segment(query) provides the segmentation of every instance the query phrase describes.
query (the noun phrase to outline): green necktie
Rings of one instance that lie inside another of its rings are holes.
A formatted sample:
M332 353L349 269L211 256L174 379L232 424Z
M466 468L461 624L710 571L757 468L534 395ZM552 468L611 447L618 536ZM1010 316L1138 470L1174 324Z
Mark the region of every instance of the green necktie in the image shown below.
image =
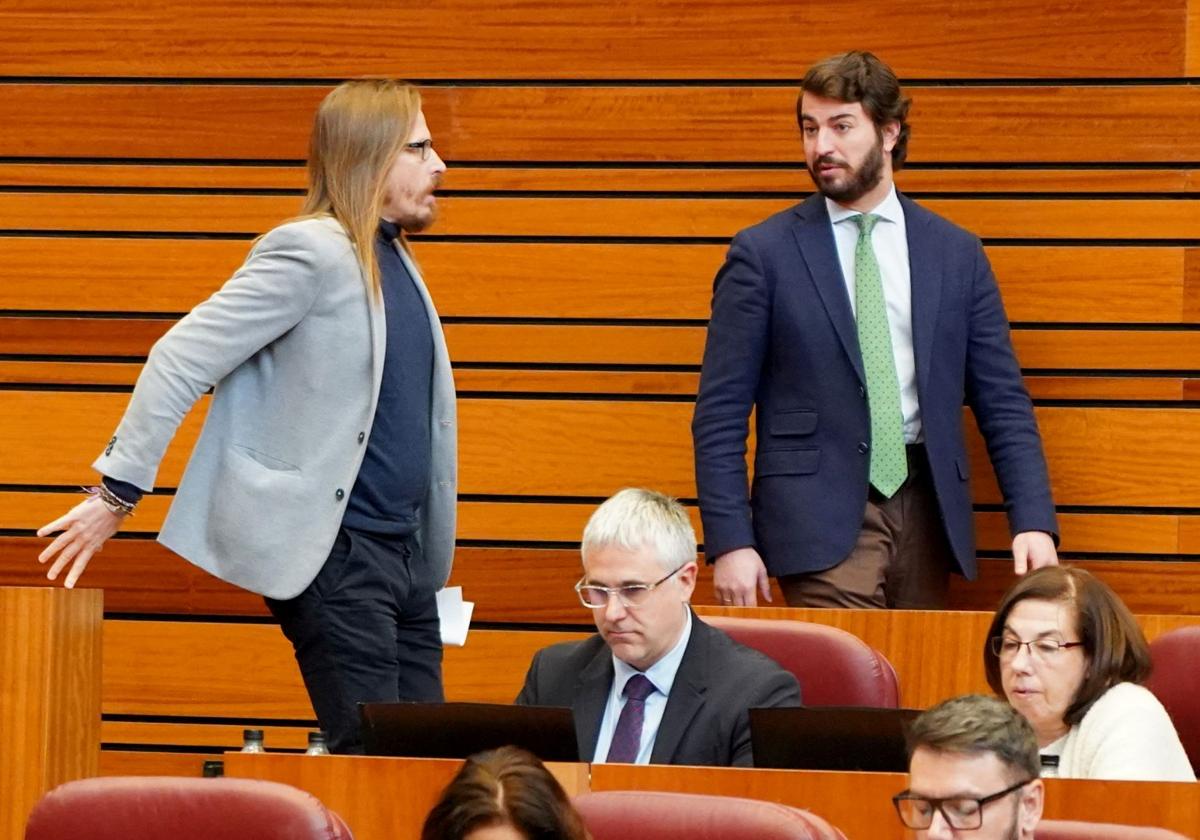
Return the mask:
M855 251L856 316L859 342L866 377L871 426L870 483L888 499L901 487L908 473L903 431L899 389L880 271L871 240L872 229L880 219L878 215L861 214L853 218L860 229Z

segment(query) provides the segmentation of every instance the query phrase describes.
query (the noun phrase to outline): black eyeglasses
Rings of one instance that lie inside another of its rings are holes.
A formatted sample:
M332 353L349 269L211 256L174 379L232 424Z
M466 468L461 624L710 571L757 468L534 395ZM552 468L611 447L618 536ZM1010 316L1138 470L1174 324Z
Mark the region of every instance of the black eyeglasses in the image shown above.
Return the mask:
M990 646L992 653L1004 660L1014 659L1022 646L1027 647L1031 656L1041 660L1047 660L1055 658L1061 651L1075 647L1082 646L1083 642L1065 642L1049 639L1037 639L1030 641L1022 641L1014 637L1002 636L998 636L990 638Z
M625 608L634 608L645 604L651 592L679 572L688 563L684 563L654 583L646 584L629 584L617 587L608 587L584 583L582 578L574 587L583 605L591 609L604 608L608 603L610 596L616 595Z
M422 162L428 160L429 155L433 147L433 141L430 137L425 140L405 143L403 147L405 150L420 154L420 158Z
M965 797L934 798L924 797L905 791L893 797L893 802L901 822L908 828L920 830L927 829L931 826L935 812L940 812L950 827L959 830L974 830L982 827L983 820L982 809L986 804L1000 799L1018 790L1034 780L1030 779L1018 783L996 793L981 798Z

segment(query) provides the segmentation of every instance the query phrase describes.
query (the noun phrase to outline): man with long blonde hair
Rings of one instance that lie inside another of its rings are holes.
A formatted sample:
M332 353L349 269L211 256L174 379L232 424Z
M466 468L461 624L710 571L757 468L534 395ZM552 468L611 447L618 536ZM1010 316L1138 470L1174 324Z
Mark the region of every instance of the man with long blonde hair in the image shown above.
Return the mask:
M416 89L402 81L372 80L345 82L325 97L316 114L308 163L309 191L301 214L258 240L244 264L220 290L185 316L152 348L122 421L93 466L103 478L85 501L38 531L40 536L61 532L39 557L52 581L65 570L65 585L72 588L92 558L154 484L159 463L181 420L203 393L214 388L206 420L158 539L186 559L224 580L262 595L292 643L314 708L335 752L359 752L357 702L442 699L441 648L435 594L449 576L453 551L456 496L456 421L453 379L439 319L405 242L405 233L424 229L436 218L436 191L446 167L434 148Z

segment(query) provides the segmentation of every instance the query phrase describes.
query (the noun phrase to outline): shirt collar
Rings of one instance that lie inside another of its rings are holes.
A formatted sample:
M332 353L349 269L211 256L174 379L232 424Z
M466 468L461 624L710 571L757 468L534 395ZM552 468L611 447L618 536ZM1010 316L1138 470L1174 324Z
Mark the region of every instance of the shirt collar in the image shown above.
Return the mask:
M686 614L686 623L680 638L672 649L646 670L642 672L613 655L614 673L614 685L619 695L623 692L625 683L635 674L641 673L655 686L656 690L668 697L672 687L689 640L692 627L692 617L690 608L684 603L683 608Z
M881 217L884 220L895 223L902 223L904 218L903 213L903 208L899 201L896 189L893 183L884 199L874 208L867 212ZM825 201L827 210L832 224L837 224L862 214L862 211L846 208L826 196Z

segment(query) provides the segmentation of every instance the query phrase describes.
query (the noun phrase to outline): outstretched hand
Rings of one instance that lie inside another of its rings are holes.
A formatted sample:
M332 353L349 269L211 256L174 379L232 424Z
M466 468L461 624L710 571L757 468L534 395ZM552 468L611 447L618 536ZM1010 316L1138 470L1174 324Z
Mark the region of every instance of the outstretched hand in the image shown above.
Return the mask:
M65 568L70 567L64 582L66 588L73 588L95 554L102 550L103 545L119 528L125 516L111 512L96 496L91 496L78 504L64 515L39 529L36 534L41 538L61 531L54 540L38 557L38 562L43 564L54 560L47 574L47 580L54 581Z

